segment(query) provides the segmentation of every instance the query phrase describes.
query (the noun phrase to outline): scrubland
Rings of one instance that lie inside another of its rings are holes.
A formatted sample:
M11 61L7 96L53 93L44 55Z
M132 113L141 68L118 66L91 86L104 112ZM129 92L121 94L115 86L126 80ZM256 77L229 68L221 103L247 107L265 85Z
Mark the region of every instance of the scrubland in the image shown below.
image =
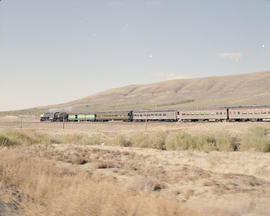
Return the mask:
M150 148L164 150L187 150L210 151L251 151L270 152L270 142L269 129L262 126L252 126L241 136L234 136L226 132L196 133L195 134L186 132L182 130L160 130L148 132L144 131L136 132L126 135L120 133L116 133L108 135L94 133L90 135L77 133L55 135L42 133L32 129L21 130L11 129L6 129L0 132L0 145L4 146L21 145L29 145L37 143L40 144L71 144L94 145L103 145L114 146L129 147Z
M6 201L16 203L19 210L18 214L23 215L102 215L106 215L110 216L117 215L197 215L182 206L178 200L166 198L155 194L138 193L124 188L112 178L99 176L93 177L91 172L80 169L75 170L61 165L56 166L55 162L41 158L31 157L27 154L23 154L19 150L15 151L8 150L1 153L0 166L1 189L8 194L10 194Z
M189 215L229 216L244 215L254 216L261 215L270 215L270 167L270 150L269 123L255 124L244 123L183 124L168 123L138 124L107 123L99 124L65 124L65 129L61 128L61 124L25 124L23 129L6 127L0 123L0 212L5 215L108 215Z

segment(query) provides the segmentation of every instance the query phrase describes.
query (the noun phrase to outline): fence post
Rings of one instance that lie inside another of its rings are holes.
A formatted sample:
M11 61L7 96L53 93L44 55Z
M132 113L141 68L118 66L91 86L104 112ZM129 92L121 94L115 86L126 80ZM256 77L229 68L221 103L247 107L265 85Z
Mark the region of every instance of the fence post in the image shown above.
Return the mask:
M146 118L145 131L147 131L148 121L148 112Z

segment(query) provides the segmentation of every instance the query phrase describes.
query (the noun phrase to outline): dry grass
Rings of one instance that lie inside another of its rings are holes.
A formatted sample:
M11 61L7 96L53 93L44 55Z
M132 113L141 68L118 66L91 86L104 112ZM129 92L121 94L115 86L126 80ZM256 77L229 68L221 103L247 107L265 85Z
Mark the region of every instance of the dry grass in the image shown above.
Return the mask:
M84 134L75 133L75 134L60 135L54 136L47 134L38 132L38 131L31 129L22 130L10 129L6 129L0 133L0 145L5 146L22 145L43 144L58 144L62 143L67 144L91 145L99 145L103 143L104 143L104 138L99 135L95 134L88 136Z
M0 134L0 145L3 146L12 146L17 144L17 143L13 141L8 137L5 135Z
M212 151L233 151L234 149L234 140L230 135L225 133L209 134L202 134L192 135L185 132L174 132L170 134L169 135L166 140L166 149L169 150L187 150L192 149L190 150Z
M172 132L168 137L166 141L166 149L169 150L186 150L190 148L194 148L193 144L192 137L190 134L183 132Z
M165 141L168 134L168 132L162 131L156 131L151 133L139 132L133 135L129 138L132 147L149 148L161 149L164 150L165 148Z
M171 132L158 130L160 131L149 132L151 133L142 132L138 132L130 136L118 135L106 142L107 145L113 145L125 147L129 147L150 148L164 150L188 150L211 151L233 151L235 144L235 140L232 136L227 133L205 134L198 134L192 135L188 133L181 131L177 131Z
M145 215L149 216L160 215L171 215L194 216L196 214L183 208L178 201L160 196L143 193L136 193L129 191L124 187L120 185L111 179L93 178L89 173L81 171L73 172L63 168L57 168L53 162L42 159L28 157L16 151L8 150L0 153L0 179L2 184L6 185L6 188L12 188L18 190L19 196L13 194L14 201L19 205L20 215L34 216L53 216L58 215L71 216L75 215L88 216L98 216Z
M60 143L57 139L53 137L46 134L40 133L34 130L29 130L31 129L25 130L21 130L7 129L0 133L0 144L5 146L18 145L25 145L38 144L36 143L43 144L53 144Z
M174 210L174 202L178 207L184 205L208 215L223 215L230 216L248 214L268 216L269 208L269 197L270 187L269 178L270 174L268 154L255 152L219 152L215 151L207 153L200 151L162 151L149 148L120 148L116 146L102 146L54 144L50 145L40 144L14 147L10 148L0 148L0 191L5 192L2 188L11 188L10 192L18 194L4 197L0 192L0 210L3 196L7 203L15 201L25 210L24 215L75 215L79 214L98 215L106 214L101 209L103 205L111 212L121 215L159 215L158 210L160 203L164 203L165 207ZM136 213L132 212L136 208L140 210ZM159 214L171 215L163 211ZM175 199L180 200L179 204Z
M127 147L131 146L131 145L130 141L124 136L122 135L118 135L114 137L108 140L107 139L106 145L112 146L116 146Z
M71 144L89 145L99 145L105 142L104 138L101 136L97 134L94 134L90 136L88 136L84 134L68 134L66 135L58 136L58 140L60 143Z
M269 129L264 127L258 126L254 127L251 127L247 133L247 134L243 136L242 141L241 139L240 151L255 151L266 152L270 152L270 138L268 137L269 131Z
M32 129L21 130L11 129L6 129L0 133L0 145L5 146L23 145L42 144L68 144L91 145L103 145L129 147L150 148L164 150L196 150L209 152L210 151L233 151L237 150L244 151L251 151L270 152L270 139L268 135L269 129L262 126L254 126L249 128L247 132L238 137L234 136L227 132L221 132L219 131L215 133L188 133L182 130L176 130L172 131L164 130L160 130L145 132L139 132L127 134L122 134L116 133L108 135L94 133L89 135L80 133L77 133L54 135L45 134Z

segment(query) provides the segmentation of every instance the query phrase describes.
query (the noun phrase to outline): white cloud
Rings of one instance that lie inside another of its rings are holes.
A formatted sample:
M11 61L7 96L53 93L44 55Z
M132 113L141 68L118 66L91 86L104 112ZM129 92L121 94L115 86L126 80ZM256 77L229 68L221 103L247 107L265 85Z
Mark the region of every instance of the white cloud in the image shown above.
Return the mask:
M243 53L241 52L233 52L229 53L228 51L228 53L224 52L225 53L217 53L216 55L221 58L230 59L230 60L238 62L243 57Z
M160 73L156 75L162 78L162 79L169 80L181 79L185 79L189 78L189 77L181 75L179 75L172 73Z

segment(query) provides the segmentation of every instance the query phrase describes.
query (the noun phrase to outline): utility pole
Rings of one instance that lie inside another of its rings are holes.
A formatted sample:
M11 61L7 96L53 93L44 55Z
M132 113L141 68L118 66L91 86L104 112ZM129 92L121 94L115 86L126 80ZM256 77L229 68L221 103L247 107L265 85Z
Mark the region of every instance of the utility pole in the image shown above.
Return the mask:
M145 131L147 131L148 121L148 112L146 115L146 120Z
M64 114L63 116L63 129L65 129L65 125L64 118Z

